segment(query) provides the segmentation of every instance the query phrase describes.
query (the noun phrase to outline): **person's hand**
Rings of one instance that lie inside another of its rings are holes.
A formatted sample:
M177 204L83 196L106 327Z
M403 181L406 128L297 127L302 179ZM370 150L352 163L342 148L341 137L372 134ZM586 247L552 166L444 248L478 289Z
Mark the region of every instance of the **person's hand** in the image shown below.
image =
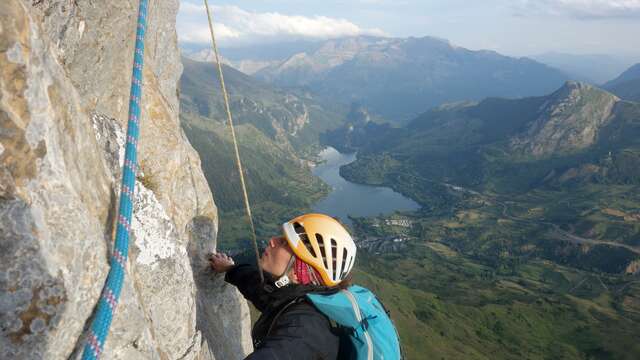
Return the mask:
M226 272L232 268L235 264L232 258L227 255L223 253L217 253L211 255L209 259L212 270L217 273L222 273Z

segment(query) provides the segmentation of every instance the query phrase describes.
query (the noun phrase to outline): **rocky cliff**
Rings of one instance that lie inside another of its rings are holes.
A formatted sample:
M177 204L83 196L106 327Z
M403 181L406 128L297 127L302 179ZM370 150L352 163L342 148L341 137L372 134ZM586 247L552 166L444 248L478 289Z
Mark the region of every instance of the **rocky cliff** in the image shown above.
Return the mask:
M137 1L97 2L4 0L0 7L0 358L58 359L79 357L81 344L106 277L118 196L131 71ZM200 166L200 160L179 127L177 82L182 70L174 25L179 1L150 2L146 43L141 138L139 145L139 173L136 191L133 227L126 281L102 358L111 359L240 359L250 350L248 307L237 291L207 271L205 255L216 248L217 210Z
M620 99L609 93L584 83L568 81L564 86L549 96L539 111L538 118L528 126L526 133L511 140L513 147L517 149L523 149L525 153L538 157L548 156L554 154L576 151L593 145L596 141L598 133L613 117L614 106Z

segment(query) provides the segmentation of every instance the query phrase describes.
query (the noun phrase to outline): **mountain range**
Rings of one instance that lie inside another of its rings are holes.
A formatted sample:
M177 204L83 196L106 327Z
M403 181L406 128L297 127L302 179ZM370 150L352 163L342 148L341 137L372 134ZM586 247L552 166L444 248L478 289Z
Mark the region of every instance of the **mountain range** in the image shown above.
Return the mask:
M636 101L640 101L640 63L637 63L628 69L616 78L604 84L603 87L620 97L626 100Z
M251 75L268 66L276 65L297 53L313 51L322 45L322 41L318 40L298 40L296 41L290 41L260 44L256 44L246 47L222 47L219 52L224 55L222 57L222 62L246 74ZM207 62L213 62L215 58L213 51L209 46L204 47L200 46L190 46L184 45L182 49L183 56L196 61Z
M607 82L625 70L634 61L629 57L617 56L602 54L573 54L558 52L548 52L530 56L530 58L561 70L570 76L572 80L583 81L598 85Z
M404 39L369 37L362 36L328 41L315 50L296 54L275 66L269 66L254 74L263 80L287 87L305 87L319 94L344 103L357 102L391 121L402 122L429 108L446 102L479 99L490 96L519 97L546 93L561 85L568 77L560 71L526 58L517 59L504 56L491 51L473 51L454 46L445 40L429 37Z
M258 78L281 87L302 89L346 105L356 103L392 122L405 122L430 108L447 102L463 100L479 100L493 95L512 98L546 94L559 86L570 77L556 69L527 58L515 58L501 55L493 51L474 51L452 45L448 41L433 37L409 38L389 38L366 36L359 36L286 46L279 58L272 52L269 56L259 57L253 52L227 50L229 55L223 53L229 63L247 71ZM190 55L202 60L209 59L207 50Z
M318 134L326 130L339 125L347 113L348 107L339 105L327 106L325 100L308 93L300 94L294 92L282 90L245 74L227 65L222 66L235 124L250 124L274 141L278 147L288 148L293 152L304 154L316 154L318 147ZM226 115L215 64L208 62L200 62L182 57L184 70L180 83L182 113L194 114L220 122L226 122Z
M386 284L373 283L377 292L392 305L411 358L434 357L480 359L546 358L561 359L636 359L640 350L626 333L639 324L640 288L632 289L640 269L640 105L588 84L571 80L548 95L515 99L493 98L442 105L426 112L401 127L376 123L363 116L349 121L344 127L325 134L322 140L345 151L357 151L357 161L340 168L341 176L356 183L389 186L423 205L419 211L353 220L359 237L364 237L367 243L383 243L385 238L403 239L404 248L370 253L358 269L386 280ZM391 217L413 224L409 228L389 225Z
M639 163L640 137L640 104L623 100L612 94L588 84L570 81L548 96L516 99L489 98L479 102L467 102L444 105L426 112L409 123L406 127L398 128L368 123L359 129L351 123L323 139L334 139L334 146L349 144L359 149L359 161L345 168L344 174L352 174L355 169L366 168L372 163L363 159L375 159L383 154L402 161L403 168L410 168L422 177L495 192L525 191L535 184L550 180L550 173L564 174L568 171L580 173L585 177L602 175L609 181L618 183L637 182L640 176L631 166L624 166L617 161ZM593 165L588 172L577 171L575 166L584 170L587 163ZM604 165L605 159L610 159L610 165ZM390 168L385 176L395 173Z
M268 238L282 218L291 217L327 193L328 187L311 174L309 163L320 150L319 134L341 125L348 111L347 107L337 106L327 107L318 99L308 94L300 95L279 89L223 64L223 70L250 199L259 236ZM181 124L189 141L201 156L203 171L214 194L223 219L219 239L224 246L237 246L247 239L243 199L239 186L239 177L235 162L234 151L215 64L208 62L198 62L183 57L184 72L180 80Z
M559 89L546 96L517 99L490 98L479 102L467 102L444 105L426 112L402 128L370 122L350 123L322 137L327 144L358 152L357 160L341 168L341 175L352 181L365 184L389 186L419 202L427 213L447 217L450 212L475 204L496 216L510 218L508 212L539 211L539 220L526 219L516 231L532 226L533 232L522 238L524 242L546 241L550 224L576 230L575 236L597 242L623 244L606 251L599 248L602 253L612 251L609 257L588 260L564 259L578 266L593 267L612 272L623 271L635 261L640 253L640 231L635 216L639 214L635 198L640 182L640 103L623 100L599 88L583 83L569 81ZM540 247L552 249L537 255L558 259L557 249L562 243L552 241ZM617 214L631 214L622 221L600 216L604 212L613 211ZM496 224L488 222L486 230L492 232ZM468 246L481 246L482 241L475 241Z
M358 151L357 160L341 169L341 175L354 182L388 186L419 202L423 207L416 212L394 214L408 223L408 227L389 226L384 217L353 218L353 235L359 240L404 239L391 249L378 254L363 246L355 275L356 281L369 287L388 305L403 340L408 358L516 358L526 354L533 358L634 358L640 351L631 334L637 325L640 288L631 280L640 270L640 214L637 209L640 198L640 105L595 86L568 80L538 96L510 98L490 97L439 104L400 124L381 121L380 112L365 101L339 102L330 94L317 94L310 83L276 85L276 79L251 77L225 66L224 71L232 102L259 238L266 238L277 231L277 221L301 211L328 191L310 173L305 163L324 143L346 151ZM183 60L185 71L181 82L182 126L190 141L202 156L203 169L222 212L219 238L224 248L231 244L249 247L228 133L213 64ZM353 52L323 50L324 59L301 67L313 71L304 76L320 78L352 62L362 50L355 43ZM403 83L392 83L389 89L391 93Z

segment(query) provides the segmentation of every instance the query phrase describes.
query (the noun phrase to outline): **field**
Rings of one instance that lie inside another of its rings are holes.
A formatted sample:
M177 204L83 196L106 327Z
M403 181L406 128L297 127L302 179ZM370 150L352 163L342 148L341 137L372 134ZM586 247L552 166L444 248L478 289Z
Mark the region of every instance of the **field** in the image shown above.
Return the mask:
M549 261L529 259L514 269L497 264L490 266L462 255L442 243L415 240L401 252L373 255L360 253L356 280L375 291L391 312L392 316L398 327L406 355L411 359L637 359L640 353L636 324L640 321L640 282L636 277L593 273L559 265Z
M537 190L515 196L506 196L441 185L437 191L422 191L424 197L437 196L438 202L432 202L421 211L374 218L354 218L354 232L361 243L357 280L371 287L391 309L409 359L635 359L640 357L640 337L636 330L640 321L640 251L638 247L637 192L637 187L592 185L576 190Z

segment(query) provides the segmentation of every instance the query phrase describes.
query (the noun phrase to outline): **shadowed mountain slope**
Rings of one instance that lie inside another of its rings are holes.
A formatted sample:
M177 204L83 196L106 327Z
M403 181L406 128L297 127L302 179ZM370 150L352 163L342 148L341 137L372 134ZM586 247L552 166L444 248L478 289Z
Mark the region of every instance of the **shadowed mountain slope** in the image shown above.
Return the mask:
M603 85L603 87L623 99L633 101L640 101L640 63L631 67L615 79Z
M471 99L480 99L491 96L518 97L546 94L559 86L568 78L562 72L527 58L518 59L504 56L492 51L473 51L451 45L446 41L430 37L404 39L369 37L362 36L328 41L315 50L298 53L277 65L266 67L255 74L262 79L282 86L307 88L322 95L344 103L358 102L391 121L405 121L429 108L447 102Z

